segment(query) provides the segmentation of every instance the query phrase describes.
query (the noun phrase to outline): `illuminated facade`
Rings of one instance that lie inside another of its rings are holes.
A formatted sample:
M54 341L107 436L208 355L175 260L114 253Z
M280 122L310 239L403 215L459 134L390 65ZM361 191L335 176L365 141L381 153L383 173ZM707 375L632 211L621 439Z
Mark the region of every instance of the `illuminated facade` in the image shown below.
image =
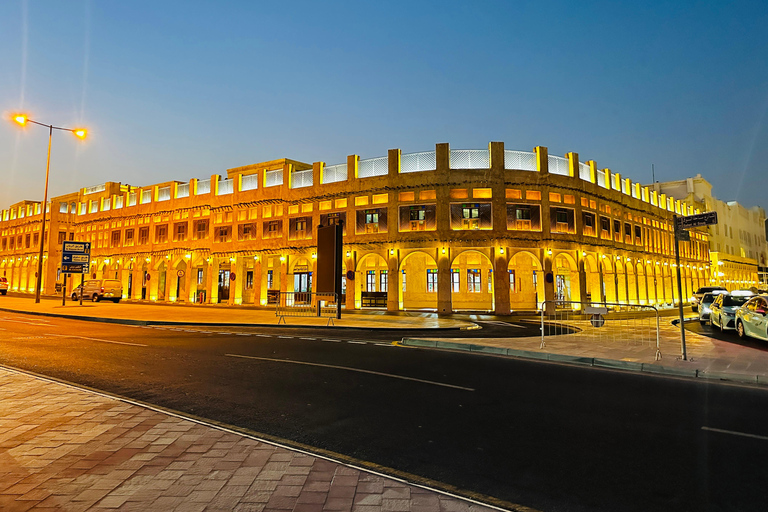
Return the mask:
M759 270L768 265L768 245L766 241L766 212L758 206L747 208L735 201L725 202L717 199L712 193L712 185L698 174L695 178L653 184L655 190L680 200L691 207L705 211L715 211L718 215L718 224L707 227L710 256L710 284L722 286L730 290L743 289L760 286Z
M227 176L167 182L141 187L110 183L51 199L45 250L43 292L52 296L58 281L61 240L92 242L92 276L121 279L126 300L269 305L277 291L311 291L315 264L316 226L344 222L345 302L346 309L376 306L394 310L426 309L445 313L461 310L508 312L535 309L545 300L601 301L671 306L677 296L674 264L672 214L693 214L693 208L596 165L595 161L581 162L575 152L562 157L550 156L544 146L529 152L505 150L503 142L493 142L484 150L451 150L448 144L437 144L434 151L405 154L395 148L384 157L362 160L354 154L340 165L310 164L284 159L227 170ZM39 203L23 202L1 212L0 273L9 276L12 291L34 290L35 234L40 228ZM695 231L690 242L681 243L684 298L708 281L709 251L706 231Z

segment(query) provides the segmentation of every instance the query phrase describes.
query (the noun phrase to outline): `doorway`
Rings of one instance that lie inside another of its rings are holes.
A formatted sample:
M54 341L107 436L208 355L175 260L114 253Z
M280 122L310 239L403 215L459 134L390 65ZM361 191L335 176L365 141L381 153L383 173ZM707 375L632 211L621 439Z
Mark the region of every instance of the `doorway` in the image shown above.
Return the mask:
M230 286L230 270L219 270L218 285L218 303L226 302L229 300Z

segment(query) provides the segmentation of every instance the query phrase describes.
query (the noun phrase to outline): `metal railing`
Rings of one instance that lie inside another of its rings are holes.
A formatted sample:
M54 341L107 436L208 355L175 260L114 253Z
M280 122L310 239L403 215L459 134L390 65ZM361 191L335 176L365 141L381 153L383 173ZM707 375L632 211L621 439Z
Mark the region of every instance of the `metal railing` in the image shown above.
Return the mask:
M234 189L233 180L228 179L218 181L218 195L223 195L232 194Z
M333 318L339 318L340 311L337 293L289 292L284 292L280 291L277 298L275 312L276 316L279 317L278 324L282 323L285 324L285 317L315 317L328 319L327 325L333 325Z
M507 170L519 170L537 172L536 158L536 154L532 152L527 152L511 150L504 150L504 168Z
M207 179L205 180L198 180L196 190L196 195L206 194L210 193L211 179Z
M324 184L345 181L348 179L348 171L346 162L341 164L338 164L329 166L325 166L322 171L322 175L321 182Z
M278 186L283 184L283 169L276 169L274 170L269 170L265 171L265 187Z
M660 341L660 326L659 313L656 307L649 305L633 305L603 302L588 302L551 300L541 303L541 348L546 347L545 336L567 336L572 339L595 344L623 344L655 348L655 360L661 360Z
M291 178L291 188L295 189L298 188L308 187L313 185L313 169L306 169L308 170L293 171Z
M246 175L242 176L241 191L254 190L258 188L258 174L254 174L252 175Z
M181 184L177 184L176 193L176 198L184 198L189 196L189 183L183 183Z
M405 154L401 154L401 165L400 172L404 173L428 171L432 171L436 169L436 151L427 151L429 152L424 152Z
M358 178L366 178L378 176L384 176L388 174L388 156L362 160L358 161Z
M553 174L569 176L569 169L568 167L569 163L567 159L560 157L549 155L548 158L548 163L549 173Z
M170 190L170 186L165 186L167 187L160 187L158 190L158 201L161 201L170 200L171 196Z
M586 181L590 181L591 177L590 167L587 163L579 162L579 175L580 179Z
M450 150L450 169L490 169L490 154L488 150Z

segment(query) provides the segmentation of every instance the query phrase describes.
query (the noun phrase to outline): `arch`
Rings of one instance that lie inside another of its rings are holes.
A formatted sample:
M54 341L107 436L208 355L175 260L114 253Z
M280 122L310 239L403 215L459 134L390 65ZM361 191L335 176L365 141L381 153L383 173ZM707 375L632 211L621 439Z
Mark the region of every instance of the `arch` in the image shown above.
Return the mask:
M484 251L472 249L463 250L452 259L450 274L451 297L453 310L490 311L494 310L493 273L492 261Z
M398 267L399 308L403 310L437 310L437 293L436 288L430 292L428 285L429 273L437 272L437 263L433 255L426 251L418 249L409 251L401 260Z
M554 274L554 298L558 301L567 301L579 302L581 299L580 293L578 265L575 258L569 252L557 252L552 258L552 270ZM572 308L571 304L565 307ZM578 303L574 306L578 307Z
M513 253L508 262L508 271L510 275L510 310L539 310L539 303L544 300L544 282L542 265L538 258L529 251L524 250Z
M356 274L354 282L355 302L355 307L386 307L387 303L387 292L389 280L388 265L384 256L377 252L370 252L363 255L357 262Z
M629 304L638 304L639 283L636 271L636 265L627 257L625 267L625 272L627 284L627 289L626 302Z

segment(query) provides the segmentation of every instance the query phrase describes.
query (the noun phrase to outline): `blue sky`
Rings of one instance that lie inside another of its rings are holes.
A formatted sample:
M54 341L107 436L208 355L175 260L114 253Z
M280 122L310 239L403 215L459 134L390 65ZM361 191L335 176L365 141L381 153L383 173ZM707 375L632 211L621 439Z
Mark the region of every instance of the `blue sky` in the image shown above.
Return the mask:
M54 133L50 186L52 196L112 180L137 185L223 174L228 168L285 157L308 162L340 163L351 153L366 158L385 155L391 147L407 152L431 150L436 142L449 142L455 149L484 148L489 141L504 141L508 149L530 150L540 144L559 156L571 151L636 181L651 182L651 163L659 180L679 179L700 173L712 183L717 198L768 207L765 190L768 172L768 2L577 2L451 1L409 2L104 1L6 0L0 3L0 110L6 114L22 109L44 123L89 127L90 139L84 144L64 132ZM22 131L6 120L0 124L0 208L22 199L42 199L47 132L34 126Z

